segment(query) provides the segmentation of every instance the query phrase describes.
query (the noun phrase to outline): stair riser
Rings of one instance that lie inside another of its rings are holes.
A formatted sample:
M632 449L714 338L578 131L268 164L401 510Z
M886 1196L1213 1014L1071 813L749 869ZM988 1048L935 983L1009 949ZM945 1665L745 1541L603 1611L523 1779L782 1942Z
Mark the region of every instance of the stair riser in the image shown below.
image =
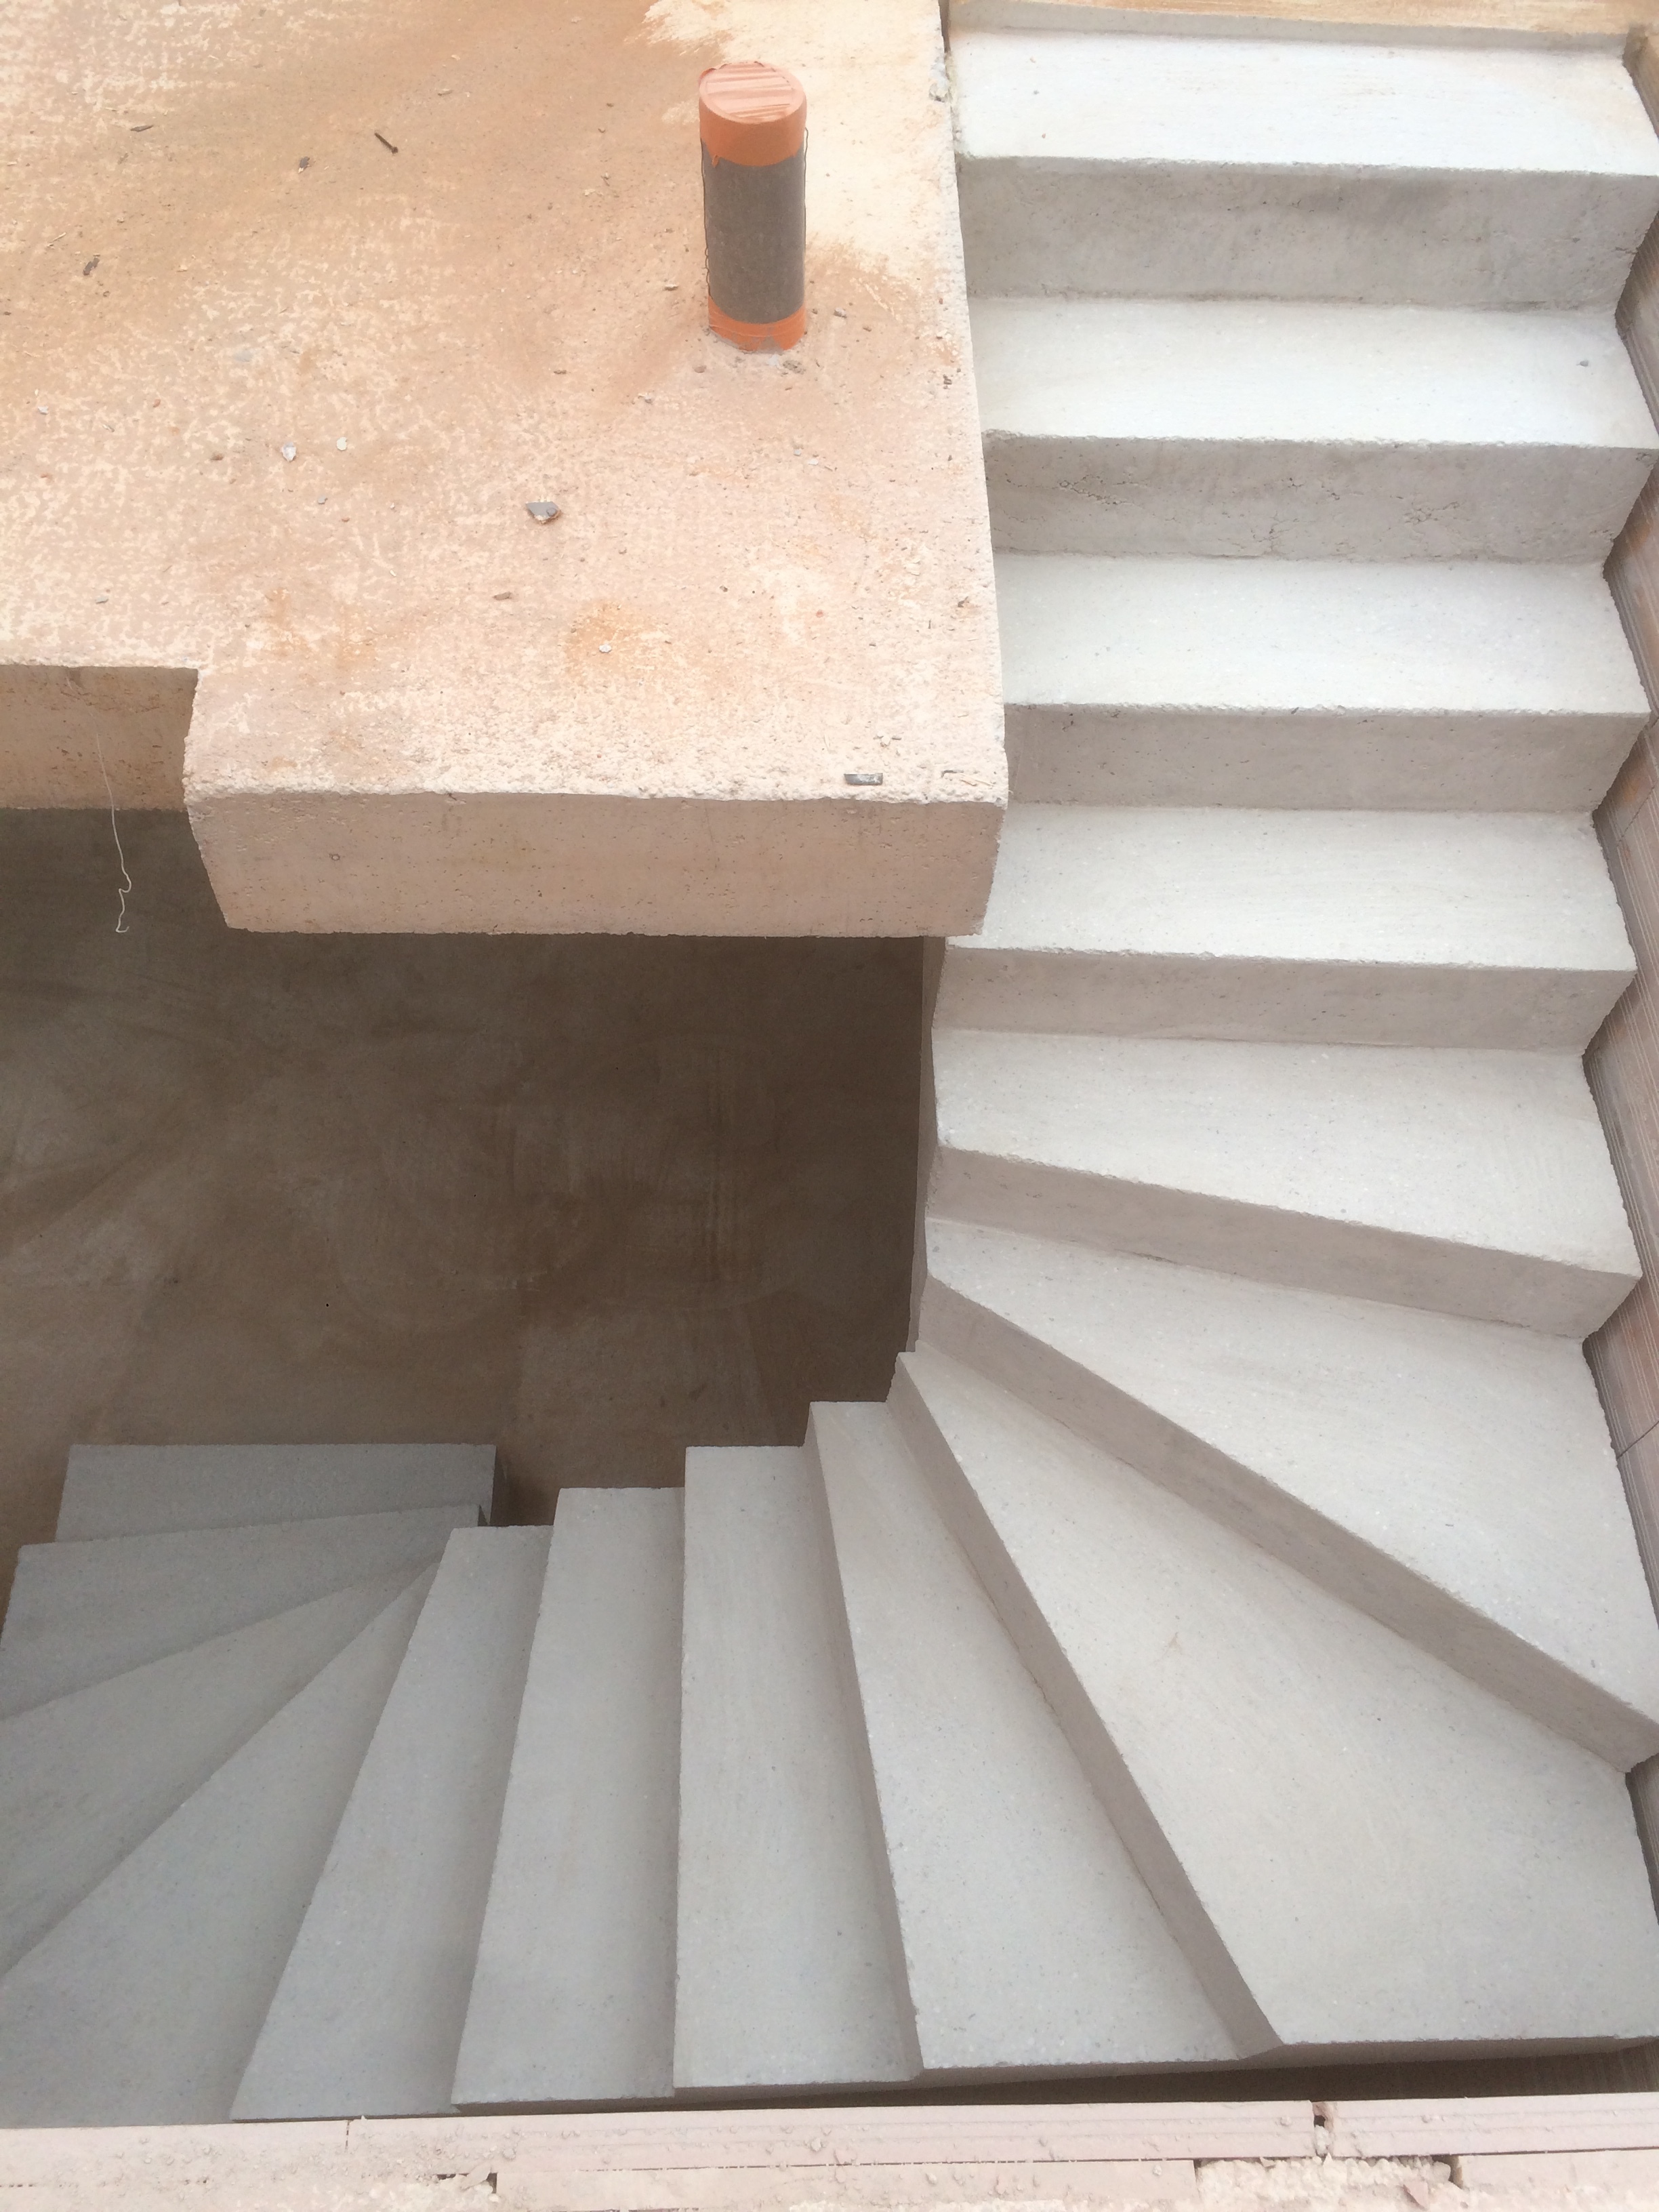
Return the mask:
M991 951L952 945L947 954L939 1002L939 1018L956 1027L1221 1040L1536 1049L1584 1048L1628 982L1634 969L1568 975L1524 970L1399 967L1349 963L1074 952Z
M1607 1317L1632 1286L1634 1275L1574 1267L1532 1255L1446 1243L1434 1239L1192 1193L943 1146L938 1153L929 1210L943 1217L1003 1227L1271 1281L1528 1327L1548 1334L1584 1338Z
M966 158L958 166L968 287L981 297L1068 293L1110 296L1279 298L1504 309L1612 310L1656 206L1652 181L1640 177L1458 173L1367 176L1298 167L1279 170L1194 162L1110 164Z
M1510 1703L1624 1770L1659 1750L1659 1724L1585 1681L1454 1595L1294 1498L1206 1442L964 1295L929 1277L921 1310L920 1341L971 1367L1091 1442Z
M928 1482L936 1505L990 1595L1004 1627L1048 1699L1073 1753L1242 2057L1275 2048L1278 2039L1247 1987L1031 1591L1019 1573L901 1359L888 1401L905 1441Z
M1496 558L1564 563L1604 560L1645 480L1653 458L1646 449L1207 441L1185 439L1037 438L988 431L984 443L994 541L1000 550L1016 552L1385 560Z
M1643 716L1460 716L1296 714L1249 715L1109 706L1012 704L1005 712L1012 799L1017 801L1133 805L1203 805L1381 810L1589 812L1599 804L1644 726Z

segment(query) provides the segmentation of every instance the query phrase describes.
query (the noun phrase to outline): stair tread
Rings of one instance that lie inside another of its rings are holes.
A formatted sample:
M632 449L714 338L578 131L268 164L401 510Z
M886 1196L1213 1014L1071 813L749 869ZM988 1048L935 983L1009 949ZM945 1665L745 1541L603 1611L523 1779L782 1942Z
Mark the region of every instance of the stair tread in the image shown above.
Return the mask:
M685 1567L675 2086L688 2088L857 2084L910 2078L920 2068L908 1996L899 1985L890 1903L867 1824L866 1752L848 1680L828 1534L805 1455L799 1448L694 1449L687 1454Z
M0 2124L82 2126L222 2122L228 2118L232 2100L431 1580L429 1569L384 1607L0 1981Z
M1006 697L1009 703L1183 709L1222 714L1324 712L1372 715L1607 715L1642 724L1650 710L1617 611L1599 568L1585 565L1466 561L1379 562L1000 553L995 565Z
M939 1443L950 1506L1060 1711L1071 1711L1118 1825L1151 1820L1213 1936L1237 1978L1233 2013L1260 2012L1259 2046L1445 2046L1650 2034L1659 2026L1659 1931L1622 1774L1539 1725L1192 1508L955 1362L922 1352L904 1357L899 1391Z
M1577 1345L1509 1328L1300 1291L999 1231L937 1220L930 1224L921 1340L987 1376L1273 1551L1555 1727L1626 1767L1659 1751L1659 1630L1593 1379ZM1332 1528L1357 1538L1368 1559L1326 1537ZM1410 1582L1386 1574L1384 1562L1399 1562Z
M429 2113L449 2106L531 1643L545 1572L549 1534L543 1528L471 1528L451 1535L356 1779L231 2111L235 2119Z
M940 1150L932 1206L938 1213L1006 1226L1067 1236L1193 1264L1583 1335L1605 1318L1638 1277L1638 1260L1600 1124L1578 1061L1567 1054L1109 1038L942 1028L933 1035Z
M1589 821L1545 816L1116 807L1016 804L1006 813L985 922L975 936L951 939L945 962L947 1008L951 964L966 953L1047 948L1238 959L1589 970L1625 982L1635 964L1601 847Z
M966 31L951 41L962 159L1052 162L1182 163L1364 171L1539 173L1659 179L1659 148L1629 76L1615 54L1197 37L1046 33L1036 36Z
M77 1445L72 1449L56 1534L64 1540L177 1532L192 1528L268 1523L454 1504L471 1504L483 1517L489 1511L495 1467L495 1447L487 1445Z
M56 1542L22 1549L0 1641L0 1717L26 1709L374 1576L406 1566L411 1573L440 1556L450 1529L476 1522L475 1506L446 1505L288 1523Z
M933 2070L1043 2068L1225 2061L1235 2050L960 1548L939 1520L925 1483L884 1407L817 1405L811 1430L823 1471L924 2064Z
M453 2086L460 2106L568 2103L665 2098L672 2087L675 1868L684 1504L678 1490L562 1490L558 1501Z
M969 303L981 418L988 440L1169 441L1216 445L1608 449L1654 459L1659 446L1639 386L1611 315L1519 313L1277 301L1001 298Z
M0 1830L8 1840L0 1859L0 1972L3 1972L161 1822L410 1583L416 1571L408 1569L350 1587L0 1721Z

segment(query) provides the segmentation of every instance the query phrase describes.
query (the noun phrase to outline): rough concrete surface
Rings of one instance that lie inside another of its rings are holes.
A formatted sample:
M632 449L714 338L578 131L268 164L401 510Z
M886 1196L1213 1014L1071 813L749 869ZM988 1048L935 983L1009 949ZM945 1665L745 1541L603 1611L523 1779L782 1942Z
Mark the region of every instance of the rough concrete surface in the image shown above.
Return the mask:
M88 1442L498 1441L510 1517L547 1518L559 1484L678 1483L687 1443L799 1442L811 1399L880 1397L907 1333L921 1023L921 949L912 943L261 939L224 927L182 816L123 817L131 930L115 935L117 866L106 815L0 814L0 1577L19 1542L50 1540L70 1444Z
M124 805L189 805L225 912L249 928L919 934L972 927L988 888L1004 780L994 601L936 0L576 0L550 13L526 0L309 0L298 10L249 0L25 0L5 42L0 240L0 703L7 724L0 799L27 806L95 804L106 767ZM743 356L706 331L695 88L702 67L759 51L799 71L810 97L808 337L789 357ZM538 527L526 503L552 498L563 514Z

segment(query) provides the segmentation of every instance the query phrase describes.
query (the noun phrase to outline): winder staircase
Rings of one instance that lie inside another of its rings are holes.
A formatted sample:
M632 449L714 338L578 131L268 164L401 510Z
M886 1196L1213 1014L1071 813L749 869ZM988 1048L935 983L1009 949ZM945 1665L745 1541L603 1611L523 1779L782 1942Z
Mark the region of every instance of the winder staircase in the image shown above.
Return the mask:
M631 2102L1271 2062L1600 2047L1659 2036L1659 1929L1625 1774L1659 1751L1659 1631L1581 1341L1626 1295L1638 1263L1579 1059L1633 964L1589 818L1649 712L1599 567L1659 451L1613 311L1659 196L1659 149L1615 52L1208 35L964 30L954 45L963 224L1004 633L1013 798L984 928L945 950L933 1043L937 1115L919 1332L885 1405L818 1406L800 1449L693 1450L684 1491L566 1492L550 1529L487 1528L488 1451L79 1451L56 1544L26 1553L0 1656L0 2120L34 2124L268 2118Z

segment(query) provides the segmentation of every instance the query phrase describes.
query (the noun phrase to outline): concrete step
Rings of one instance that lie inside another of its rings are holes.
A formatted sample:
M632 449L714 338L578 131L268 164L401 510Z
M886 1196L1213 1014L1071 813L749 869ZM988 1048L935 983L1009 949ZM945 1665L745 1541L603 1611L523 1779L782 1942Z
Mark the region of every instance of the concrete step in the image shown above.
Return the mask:
M1512 1328L1293 1289L937 1219L931 1224L920 1340L997 1382L1504 1698L1624 1770L1659 1751L1659 1630L1595 1385L1576 1344Z
M1638 1263L1598 1119L1578 1062L1571 1056L1455 1050L1148 1041L939 1028L933 1035L939 1139L930 1204L933 1212L1273 1281L1583 1338L1609 1315L1638 1278Z
M430 1569L385 1607L0 1982L0 2124L46 2127L224 2121L433 1577Z
M1635 963L1600 846L1589 821L1546 816L1440 815L1018 805L1009 809L985 922L977 935L951 940L945 956L937 1018L946 1025L1151 1036L1583 1050L1634 974Z
M542 1528L470 1528L451 1535L353 1789L231 2111L236 2120L432 2112L449 2106L528 1659L546 1567L549 1534Z
M309 1601L347 1585L404 1568L410 1575L440 1558L451 1529L476 1523L475 1506L452 1505L257 1527L194 1530L166 1535L95 1539L23 1548L0 1642L0 1716L17 1712Z
M698 1449L688 1452L674 2085L681 2090L854 2085L910 2079L921 2069L891 1892L817 1473L799 1449Z
M956 1363L927 1352L903 1358L892 1402L951 1521L1240 2049L1468 2051L1649 2035L1659 2026L1659 1928L1622 1773L1461 1676L1170 1492Z
M0 1721L0 1973L21 1957L409 1585L412 1575L406 1570L342 1591Z
M1659 453L1652 421L1611 318L1273 301L1001 299L973 304L973 339L994 534L1000 548L1029 553L1239 556L1380 561L1482 558L1592 563L1603 560Z
M946 1529L890 1412L873 1404L815 1407L807 1445L822 1468L924 2067L971 2074L1225 2061L1235 2050L960 1547Z
M240 1445L73 1447L56 1533L59 1540L125 1536L453 1505L471 1505L483 1520L490 1510L495 1452L491 1445Z
M1648 702L1600 568L1488 562L1413 563L1126 558L1002 554L996 568L1012 789L1017 800L1115 804L1589 812L1598 805L1649 716Z
M963 33L952 40L963 232L969 289L982 294L1282 297L1475 307L1613 309L1659 201L1659 148L1634 87L1616 54L1232 38Z
M678 1490L562 1490L559 1498L453 2094L465 2106L594 2102L666 2097L672 2088L676 1844L684 1504Z

